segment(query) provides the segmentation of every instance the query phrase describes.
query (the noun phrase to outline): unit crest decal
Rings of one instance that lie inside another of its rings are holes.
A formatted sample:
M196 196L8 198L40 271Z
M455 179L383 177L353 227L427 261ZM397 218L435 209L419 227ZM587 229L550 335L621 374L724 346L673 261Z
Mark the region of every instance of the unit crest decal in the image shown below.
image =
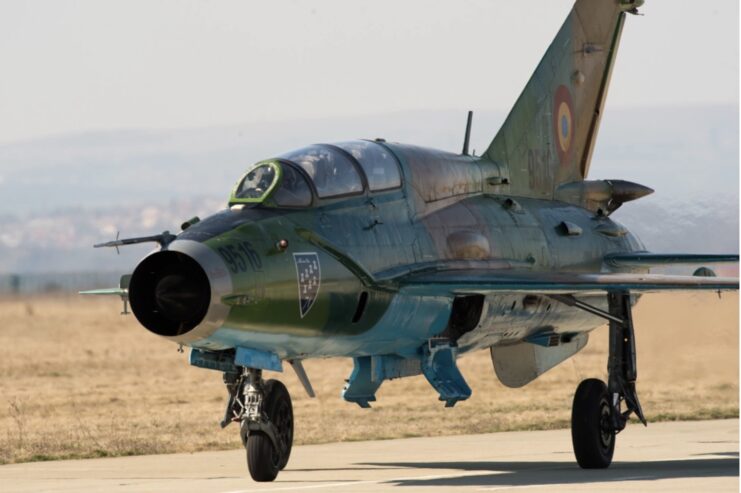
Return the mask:
M294 253L293 256L296 269L299 295L298 299L301 319L310 311L315 302L320 288L321 276L320 263L318 254L313 252L306 253Z

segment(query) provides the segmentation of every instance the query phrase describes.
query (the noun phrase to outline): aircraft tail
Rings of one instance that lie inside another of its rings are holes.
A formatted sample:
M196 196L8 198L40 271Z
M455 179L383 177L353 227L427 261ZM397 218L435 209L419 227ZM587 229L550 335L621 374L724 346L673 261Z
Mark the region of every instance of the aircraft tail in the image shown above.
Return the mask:
M644 0L577 0L569 15L486 152L485 157L508 167L511 194L552 199L555 188L564 183L584 180L587 175L606 95L626 13L635 13Z

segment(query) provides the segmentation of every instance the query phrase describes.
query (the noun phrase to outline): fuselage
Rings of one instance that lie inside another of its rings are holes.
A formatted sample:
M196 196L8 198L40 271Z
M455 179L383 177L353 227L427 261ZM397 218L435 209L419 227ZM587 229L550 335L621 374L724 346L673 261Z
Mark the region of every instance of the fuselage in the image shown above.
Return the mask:
M204 270L209 282L209 302L202 319L192 327L185 325L157 331L156 322L137 312L136 283L132 283L132 307L144 326L175 341L198 348L216 350L246 347L273 352L284 358L387 354L410 355L431 338L456 328L450 317L473 316L455 336L460 353L520 339L546 327L556 332L587 332L604 323L601 319L542 297L518 295L489 295L469 306L449 296L423 297L402 290L391 281L411 272L482 267L539 271L596 272L609 270L602 262L606 254L643 250L637 238L606 216L563 201L509 195L509 174L506 167L480 158L403 145L377 142L362 144L383 149L399 171L398 186L372 191L367 168L354 163L361 176L362 189L330 198L319 198L321 186L305 173L312 196L309 204L289 207L274 206L269 202L236 204L187 228L167 247L173 266L191 258ZM144 259L142 272L154 273L158 267ZM277 159L278 166L290 167L293 161ZM598 307L605 304L601 296L589 301Z

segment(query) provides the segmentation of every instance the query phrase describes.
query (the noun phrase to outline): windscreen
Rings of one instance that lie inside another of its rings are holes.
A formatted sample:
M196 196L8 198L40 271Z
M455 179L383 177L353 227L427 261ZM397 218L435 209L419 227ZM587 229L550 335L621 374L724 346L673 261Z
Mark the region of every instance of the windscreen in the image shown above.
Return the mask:
M246 174L235 193L233 198L242 199L251 199L257 201L264 199L267 194L271 189L276 179L277 174L275 168L270 165L266 164L257 167Z

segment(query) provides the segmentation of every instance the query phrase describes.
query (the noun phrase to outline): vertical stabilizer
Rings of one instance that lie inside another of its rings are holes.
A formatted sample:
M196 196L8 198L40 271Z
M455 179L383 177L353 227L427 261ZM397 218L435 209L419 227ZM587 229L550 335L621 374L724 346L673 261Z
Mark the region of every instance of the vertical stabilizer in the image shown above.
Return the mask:
M586 179L606 95L626 13L634 11L644 0L577 0L569 15L486 152L485 157L508 166L512 193L527 196L551 198L556 187L561 184Z

